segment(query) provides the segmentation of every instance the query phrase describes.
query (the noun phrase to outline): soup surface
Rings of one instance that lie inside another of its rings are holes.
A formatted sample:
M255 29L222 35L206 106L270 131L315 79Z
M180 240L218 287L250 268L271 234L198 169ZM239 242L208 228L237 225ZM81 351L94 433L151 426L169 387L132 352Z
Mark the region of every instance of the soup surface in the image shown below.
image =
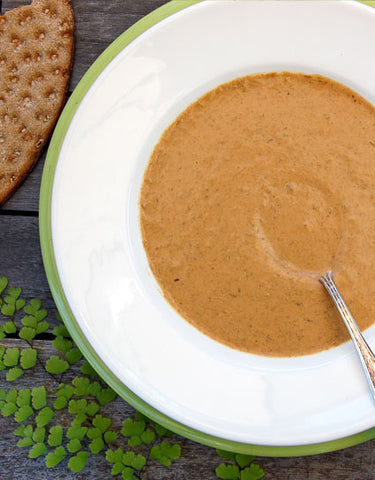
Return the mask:
M348 340L347 330L318 279L330 269L334 272L336 282L361 328L365 329L375 321L375 164L375 108L350 89L322 76L283 72L247 76L219 86L190 105L165 132L154 150L144 176L140 199L141 225L144 245L152 271L166 298L182 317L208 336L235 349L268 356L295 356L309 354L336 346Z

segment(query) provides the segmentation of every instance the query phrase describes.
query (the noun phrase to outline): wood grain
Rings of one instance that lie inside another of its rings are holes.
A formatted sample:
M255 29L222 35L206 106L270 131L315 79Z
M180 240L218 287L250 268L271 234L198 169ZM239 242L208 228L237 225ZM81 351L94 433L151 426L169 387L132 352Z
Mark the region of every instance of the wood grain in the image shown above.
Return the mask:
M0 276L7 276L12 286L22 288L24 298L38 298L43 300L43 304L50 314L49 319L52 329L57 323L55 319L56 309L54 302L52 298L43 265L39 241L39 233L38 218L21 215L20 216L10 215L0 215Z
M38 216L39 188L45 154L39 161L35 169L19 190L0 210L0 275L8 276L13 286L21 286L26 298L40 298L49 312L49 322L54 326L56 310L44 271L39 245ZM112 41L128 27L154 9L167 2L162 0L73 0L76 20L76 54L70 89L74 88L92 63ZM258 458L258 462L263 466L266 472L265 479L282 480L375 480L375 440L342 451L321 455L297 458ZM111 478L106 460L100 455L92 456L83 472L79 474L73 474L66 468L66 462L54 469L47 470L42 459L32 460L27 457L28 450L16 447L16 439L13 434L16 424L12 419L0 417L0 480L52 479L78 479L97 480ZM182 456L174 466L167 468L151 461L141 480L216 480L214 470L221 461L213 449L176 436L182 447ZM17 388L28 388L45 383L51 392L55 387L55 381L39 366L26 374L11 385ZM133 412L133 408L119 398L107 407L106 413L119 424L122 419ZM43 340L34 341L42 360L56 353L47 337ZM12 8L25 4L27 0L3 0L0 4L2 13ZM21 347L23 342L16 339L0 340L3 345ZM9 388L4 371L0 375L0 387ZM79 374L78 367L72 367L68 377Z
M327 454L295 458L258 458L257 462L262 465L266 472L265 479L284 480L370 480L375 478L375 458L374 454L375 440L344 450ZM1 480L18 480L39 478L46 479L82 479L93 480L110 478L108 463L102 455L93 455L82 474L73 475L66 467L66 462L61 466L51 470L47 470L42 459L32 460L27 457L27 449L21 449L15 446L17 440L12 433L18 424L12 419L0 417L0 427L2 434L0 440L0 476ZM217 480L214 470L222 461L213 448L207 447L175 435L172 440L182 445L182 456L173 466L166 468L152 461L142 476L142 480ZM45 385L50 395L54 392L57 382L47 374L39 365L11 385L16 388L32 388L39 385ZM134 413L134 409L119 397L113 402L105 407L104 414L112 418L117 429L121 424L121 420ZM41 362L45 363L49 356L57 353L49 341L35 341L34 346L38 351ZM1 340L4 346L24 348L24 342L17 339ZM69 381L80 372L78 366L70 368L69 375L65 375L64 381ZM0 375L0 387L10 387L5 380L5 370ZM68 416L58 420L66 427L72 419ZM126 441L122 436L116 447L126 448Z

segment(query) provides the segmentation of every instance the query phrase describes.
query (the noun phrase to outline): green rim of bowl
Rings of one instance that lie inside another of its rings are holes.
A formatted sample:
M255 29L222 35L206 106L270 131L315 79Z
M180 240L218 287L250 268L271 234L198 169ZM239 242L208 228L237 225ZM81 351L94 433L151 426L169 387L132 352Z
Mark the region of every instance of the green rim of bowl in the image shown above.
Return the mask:
M104 381L132 406L156 422L178 434L195 441L212 447L237 453L250 454L260 456L277 457L300 456L318 454L346 448L375 438L375 428L337 440L314 444L293 446L267 446L241 443L215 437L190 428L168 417L149 405L136 395L119 380L107 367L94 350L84 335L72 313L64 293L60 280L55 261L52 239L51 220L51 204L55 170L66 133L78 107L93 83L110 62L130 43L141 34L160 21L177 12L203 0L172 0L146 16L132 26L113 42L94 63L84 76L74 91L61 115L53 135L48 152L42 178L40 197L40 237L43 260L50 288L58 309L73 339L86 358ZM374 1L364 3L375 5Z

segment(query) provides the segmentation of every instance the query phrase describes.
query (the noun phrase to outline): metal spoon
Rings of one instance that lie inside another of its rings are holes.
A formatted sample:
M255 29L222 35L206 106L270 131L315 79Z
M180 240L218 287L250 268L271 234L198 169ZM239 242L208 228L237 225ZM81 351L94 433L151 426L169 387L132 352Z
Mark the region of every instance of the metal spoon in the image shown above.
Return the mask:
M362 363L370 388L372 394L375 400L375 356L371 349L364 338L357 324L352 316L339 291L333 279L332 271L329 271L326 275L322 276L319 280L326 289L331 297L347 327Z

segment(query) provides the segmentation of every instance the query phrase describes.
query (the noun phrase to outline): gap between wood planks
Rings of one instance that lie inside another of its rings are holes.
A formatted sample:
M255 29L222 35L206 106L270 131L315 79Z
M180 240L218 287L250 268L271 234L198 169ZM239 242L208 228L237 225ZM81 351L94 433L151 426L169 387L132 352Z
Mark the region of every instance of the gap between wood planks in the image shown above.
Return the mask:
M0 208L0 215L7 216L16 216L35 217L39 217L39 212L37 211L33 211L13 210L4 210Z
M35 338L35 340L48 341L53 341L56 337L57 336L52 333L48 332L44 332L40 334L38 334ZM6 340L11 340L13 339L20 340L20 338L18 334L16 333L12 334L8 334L7 333Z

